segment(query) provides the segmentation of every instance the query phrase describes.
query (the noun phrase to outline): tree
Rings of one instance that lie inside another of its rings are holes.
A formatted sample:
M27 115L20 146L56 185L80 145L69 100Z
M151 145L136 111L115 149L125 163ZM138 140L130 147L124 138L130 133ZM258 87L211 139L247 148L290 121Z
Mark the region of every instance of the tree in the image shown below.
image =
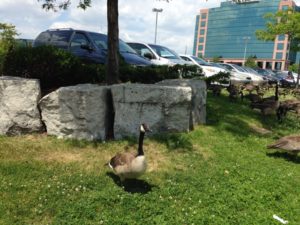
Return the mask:
M287 60L289 59L289 54L290 50L296 51L300 50L299 46L300 34L300 12L295 11L293 8L289 8L286 10L281 10L274 13L267 13L264 17L267 21L265 30L257 30L256 35L258 39L266 41L274 41L277 35L287 35L288 39L288 43L290 43L288 51ZM299 81L299 75L298 73L297 84L297 88Z
M212 62L216 63L220 62L220 58L221 60L222 56L215 56L212 58Z
M296 73L298 72L299 64L293 64L288 66L290 67L288 68L290 72L291 71L292 71Z
M106 76L106 82L110 84L119 83L119 58L118 54L119 46L119 36L118 13L118 0L107 0L107 8L108 30L108 56ZM56 2L56 0L36 0L43 2L42 7L43 9L55 11L68 9L69 5L71 4L71 0L63 0L59 3ZM79 0L78 8L86 9L91 6L92 0ZM168 2L171 0L160 0Z
M14 25L4 23L0 23L0 75L2 74L3 64L5 57L7 53L15 44L15 36L19 35L18 34Z
M255 61L255 57L253 56L249 56L246 61L245 64L245 66L252 68L256 68L257 66L256 62Z

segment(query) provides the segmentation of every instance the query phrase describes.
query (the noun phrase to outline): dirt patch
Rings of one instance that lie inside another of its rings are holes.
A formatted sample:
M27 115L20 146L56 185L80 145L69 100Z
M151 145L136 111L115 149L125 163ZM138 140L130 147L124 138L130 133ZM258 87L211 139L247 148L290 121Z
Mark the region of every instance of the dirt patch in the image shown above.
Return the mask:
M78 153L66 152L48 152L50 153L46 153L42 156L39 156L37 159L37 160L49 162L56 161L54 162L67 163L83 161L83 157L82 154Z
M209 159L214 157L215 153L214 155L214 152L208 150L197 144L194 144L193 147L193 149L199 153L203 158L205 160L209 160Z

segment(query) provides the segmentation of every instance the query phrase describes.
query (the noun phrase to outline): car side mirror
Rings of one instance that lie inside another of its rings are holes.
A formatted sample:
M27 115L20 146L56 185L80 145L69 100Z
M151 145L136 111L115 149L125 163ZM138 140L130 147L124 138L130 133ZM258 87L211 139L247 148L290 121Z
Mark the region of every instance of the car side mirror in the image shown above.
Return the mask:
M89 51L93 51L93 49L90 45L86 44L82 44L81 47L81 48Z
M146 58L151 59L149 60L153 59L154 59L154 58L153 54L152 54L148 52L146 53L145 53L142 55Z

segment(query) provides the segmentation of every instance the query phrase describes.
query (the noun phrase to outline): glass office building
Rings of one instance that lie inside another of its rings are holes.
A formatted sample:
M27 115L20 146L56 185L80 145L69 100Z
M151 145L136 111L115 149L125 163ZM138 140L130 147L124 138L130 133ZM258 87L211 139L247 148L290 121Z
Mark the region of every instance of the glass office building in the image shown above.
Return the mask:
M297 54L289 53L289 45L287 35L280 35L273 41L266 42L257 39L255 33L257 29L265 29L266 20L262 17L269 12L274 13L278 11L290 7L296 7L295 3L291 0L243 0L239 3L235 3L231 1L221 2L220 7L207 9L201 9L199 15L196 16L196 22L193 54L211 61L214 57L219 57L221 62L228 62L242 64L250 56L256 57L256 61L260 67L265 68L279 69L284 70L289 63L295 62Z

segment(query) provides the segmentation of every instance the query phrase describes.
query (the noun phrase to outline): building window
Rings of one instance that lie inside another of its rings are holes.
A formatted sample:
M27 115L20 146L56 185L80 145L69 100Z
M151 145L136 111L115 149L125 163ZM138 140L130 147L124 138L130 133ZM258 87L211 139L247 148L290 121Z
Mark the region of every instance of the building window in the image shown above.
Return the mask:
M285 39L285 35L278 35L278 41L284 41Z
M277 50L283 50L284 48L284 44L282 43L278 43L277 46Z
M202 37L199 38L199 43L204 43L204 38Z
M204 14L201 14L201 19L206 19L207 18L207 14L206 13L202 13Z
M202 21L200 26L203 27L207 26L206 25L206 21Z
M199 45L198 47L198 51L203 51L203 45Z
M282 53L276 53L276 59L281 60L283 55Z
M289 6L285 5L283 7L282 5L282 10L288 10Z
M205 29L200 29L200 35L204 35L205 33Z
M275 62L275 69L277 70L281 70L282 64L281 62Z

